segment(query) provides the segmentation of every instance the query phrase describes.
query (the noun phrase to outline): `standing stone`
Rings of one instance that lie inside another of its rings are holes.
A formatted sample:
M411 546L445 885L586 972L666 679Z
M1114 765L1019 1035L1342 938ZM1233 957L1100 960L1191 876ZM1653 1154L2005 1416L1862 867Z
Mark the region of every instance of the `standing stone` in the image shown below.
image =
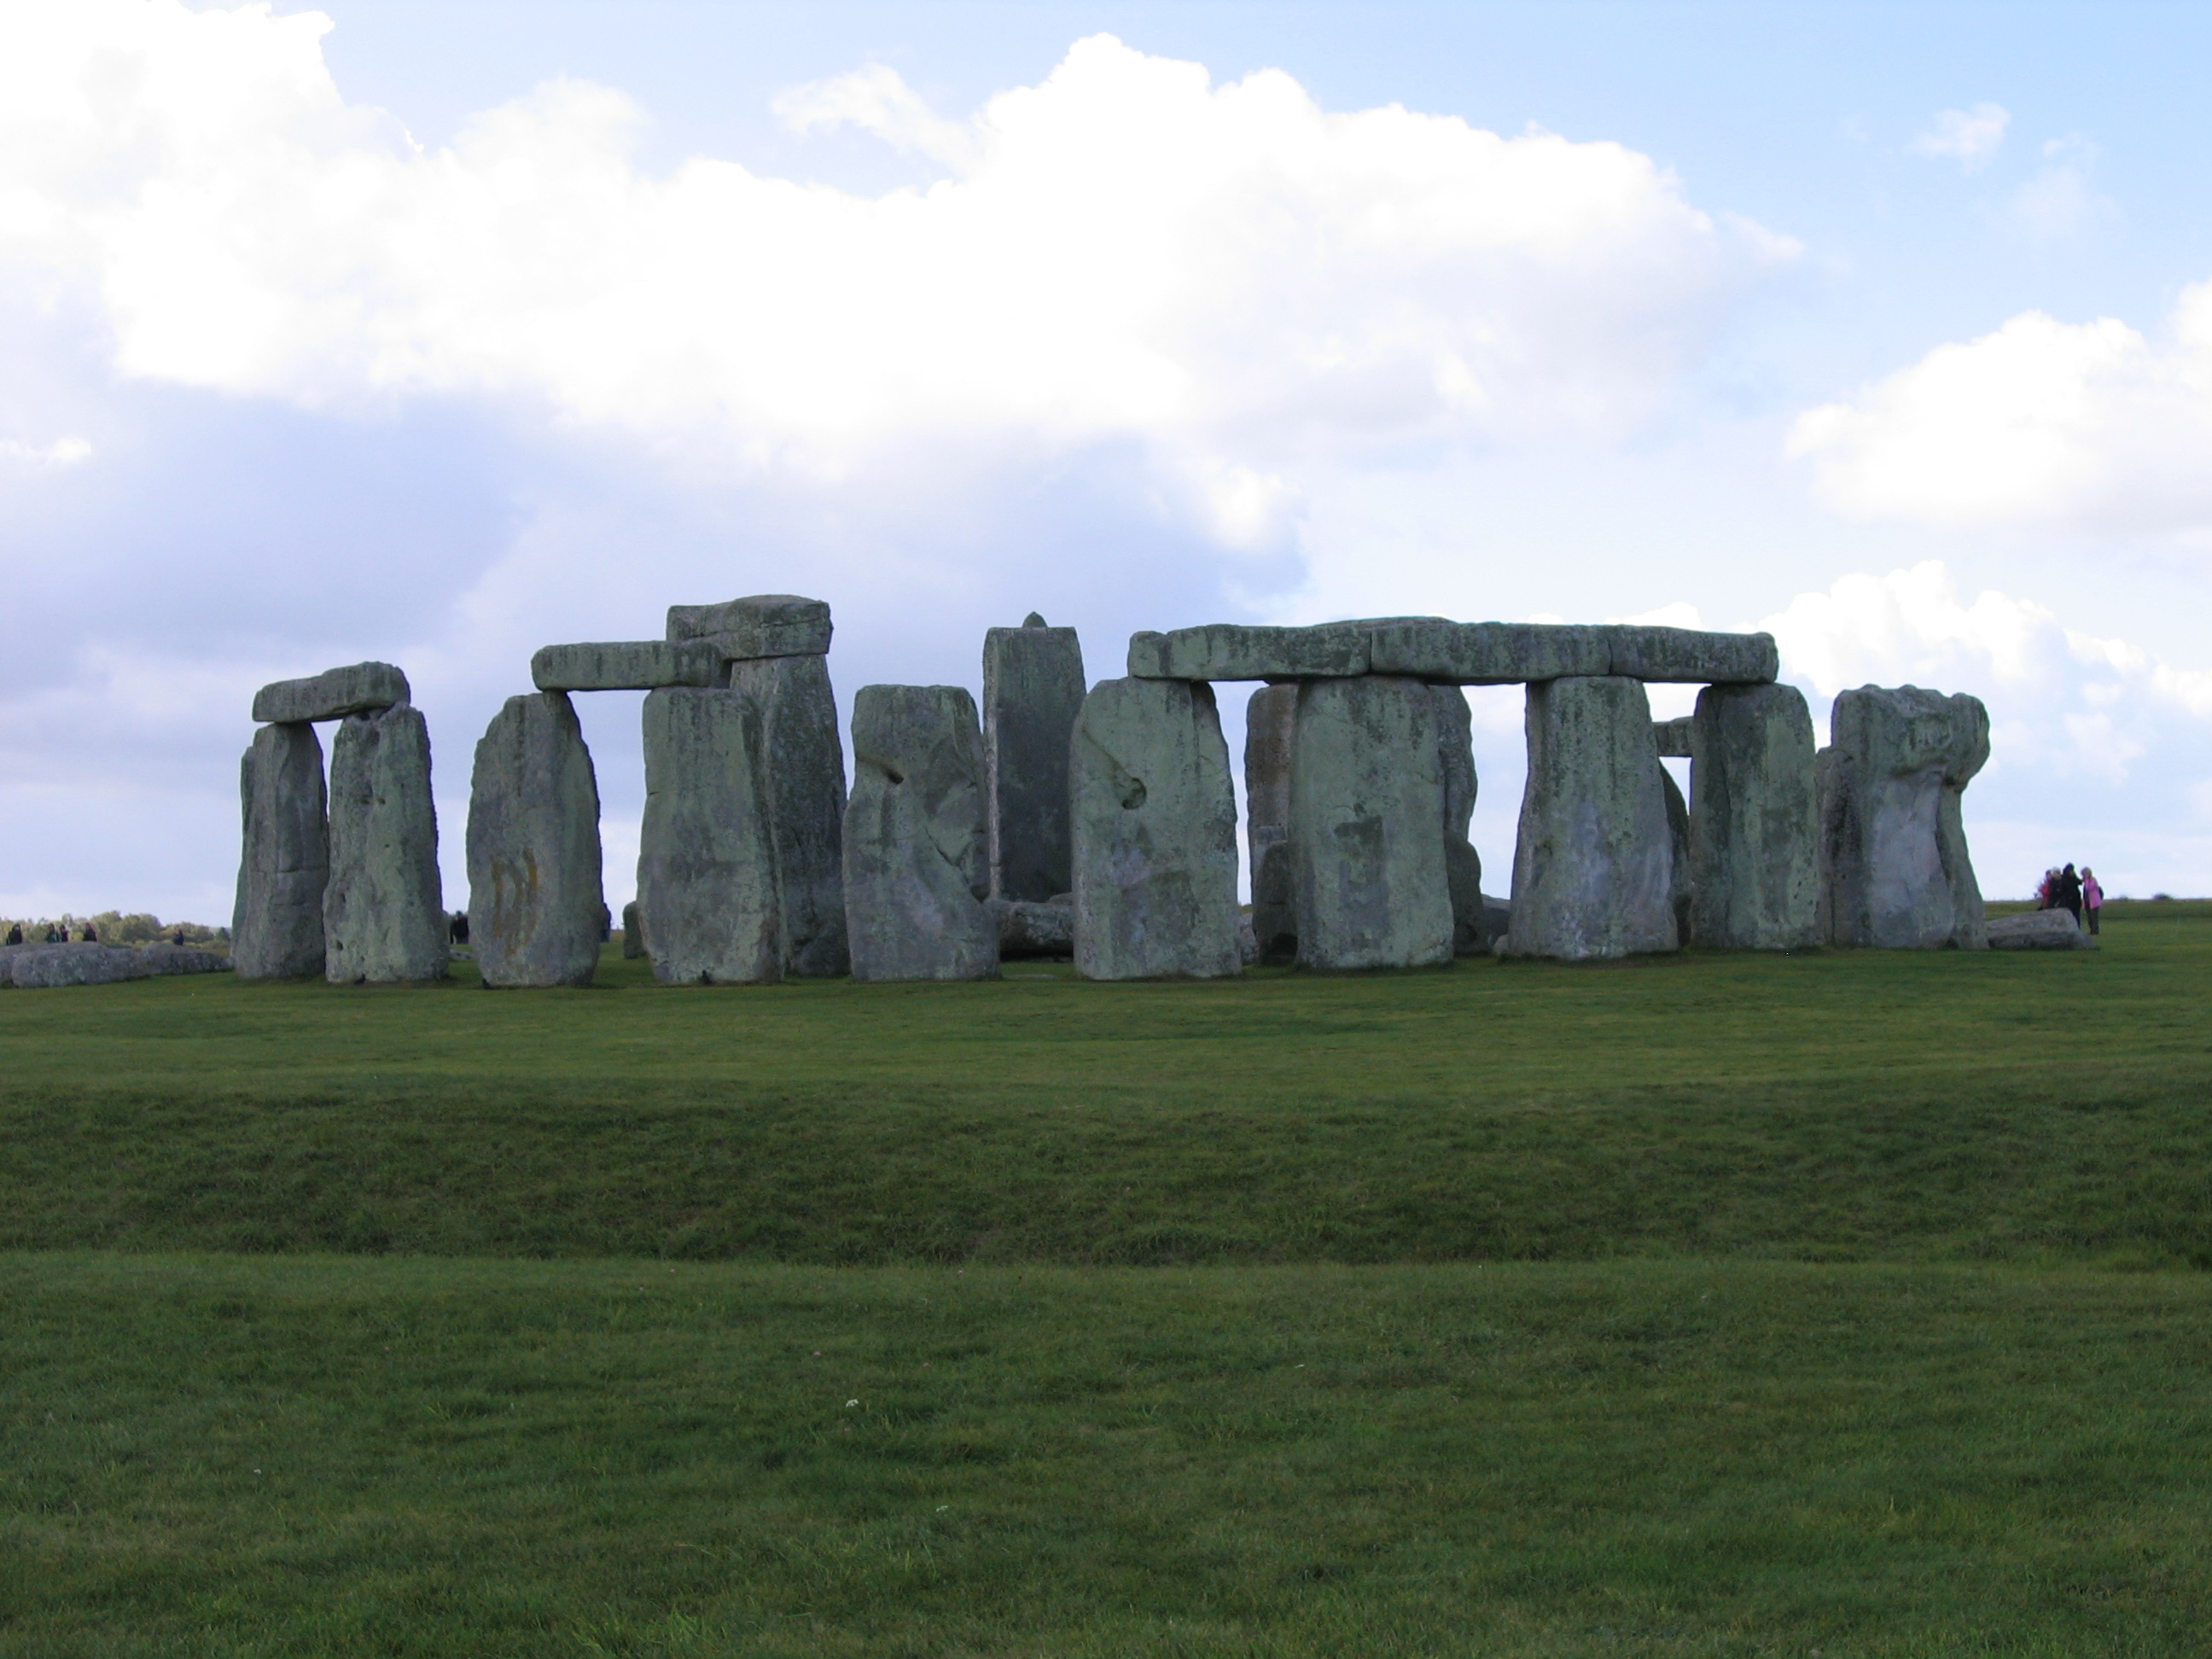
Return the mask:
M1529 685L1527 696L1528 774L1519 822L1507 954L1572 960L1671 951L1680 946L1673 894L1674 838L1669 827L1665 782L1652 732L1648 700L1640 681L1609 676L1567 678Z
M833 977L850 969L841 847L846 802L844 757L835 699L825 656L811 654L738 660L729 665L729 685L751 697L762 720L768 810L773 828L786 974L801 977Z
M1244 763L1248 869L1251 880L1253 945L1259 963L1285 966L1296 960L1297 948L1296 892L1289 842L1291 780L1298 686L1294 683L1264 687L1252 694L1247 707Z
M1229 976L1241 972L1235 794L1211 686L1188 681L1130 678L1103 681L1087 694L1079 714L1071 750L1075 961L1079 975L1093 980Z
M1443 848L1453 921L1453 954L1455 957L1488 955L1495 933L1480 887L1482 865L1468 834L1478 793L1478 781L1473 750L1471 711L1463 693L1454 686L1431 686L1431 694L1435 706L1439 756L1444 785Z
M637 901L632 900L623 908L623 930L622 953L625 960L644 959L648 954L643 935Z
M670 984L773 983L783 977L782 907L778 886L762 717L751 697L728 689L678 688L653 690L645 699L642 719L647 797L642 817L637 881L640 917L657 980Z
M1050 627L1034 611L1019 629L994 628L987 631L983 656L982 740L987 776L989 862L992 896L1011 901L1042 902L1072 889L1068 798L1068 759L1071 738L1087 684L1076 629Z
M967 980L996 976L999 961L999 919L988 904L989 878L984 802L982 743L974 701L963 687L873 685L860 690L852 721L856 775L844 825L843 867L853 975L861 981Z
M571 702L562 691L546 691L509 698L476 748L466 839L470 893L469 934L483 982L489 987L584 986L594 977L605 917L595 771Z
M327 977L331 983L378 983L429 981L444 977L449 962L449 926L443 908L427 723L418 709L402 704L378 713L349 714L339 726L331 764L331 878L323 900Z
M1987 948L1986 916L1967 850L1961 815L1961 792L1989 757L1988 715L1978 699L1911 687L1884 689L1869 686L1840 694L1832 709L1832 745L1817 757L1821 809L1821 933L1830 944L1893 948Z
M1700 947L1772 951L1808 948L1819 941L1819 810L1814 732L1805 698L1796 688L1781 684L1714 685L1701 690L1690 730L1692 764L1689 835L1692 939Z
M1322 970L1428 966L1451 960L1454 933L1453 908L1444 851L1447 794L1437 702L1429 685L1395 676L1307 681L1300 686L1291 781L1291 837L1297 903L1298 956L1302 964Z
M240 763L243 843L232 930L232 961L240 979L301 979L321 976L325 961L323 909L330 860L322 750L313 726L303 721L266 725L258 730Z

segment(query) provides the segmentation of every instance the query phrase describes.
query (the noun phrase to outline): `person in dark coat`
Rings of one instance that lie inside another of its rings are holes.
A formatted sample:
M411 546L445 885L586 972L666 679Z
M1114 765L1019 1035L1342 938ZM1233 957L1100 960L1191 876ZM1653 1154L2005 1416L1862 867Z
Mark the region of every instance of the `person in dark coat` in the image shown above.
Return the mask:
M23 936L21 925L11 925L6 942L9 945L21 945L23 942Z
M2057 882L2054 895L2055 906L2069 911L2078 928L2081 922L2082 882L2069 861L2062 869Z
M462 945L469 942L469 924L467 913L464 911L453 914L449 921L449 940L451 944Z

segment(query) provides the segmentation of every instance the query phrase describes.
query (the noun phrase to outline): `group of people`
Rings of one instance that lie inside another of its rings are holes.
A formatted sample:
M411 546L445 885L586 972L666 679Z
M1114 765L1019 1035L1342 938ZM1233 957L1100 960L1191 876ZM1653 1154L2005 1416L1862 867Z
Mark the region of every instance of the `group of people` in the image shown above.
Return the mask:
M2094 935L2100 932L2100 915L2105 896L2092 869L2085 866L2077 872L2070 861L2060 868L2048 869L2038 890L2038 905L2040 909L2066 908L2078 925Z
M43 942L49 945L70 942L68 928L50 923L46 929ZM26 942L21 924L11 924L5 940L7 946L21 945ZM85 942L97 942L95 930L91 924L83 927L81 938Z

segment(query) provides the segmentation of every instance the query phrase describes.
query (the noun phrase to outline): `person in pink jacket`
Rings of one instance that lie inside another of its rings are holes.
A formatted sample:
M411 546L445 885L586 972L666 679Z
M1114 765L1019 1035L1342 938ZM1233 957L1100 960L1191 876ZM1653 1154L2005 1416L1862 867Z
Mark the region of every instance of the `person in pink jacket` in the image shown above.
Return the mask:
M2104 897L2100 885L2089 867L2085 865L2081 870L2083 911L2087 930L2093 936L2100 932L2100 915Z

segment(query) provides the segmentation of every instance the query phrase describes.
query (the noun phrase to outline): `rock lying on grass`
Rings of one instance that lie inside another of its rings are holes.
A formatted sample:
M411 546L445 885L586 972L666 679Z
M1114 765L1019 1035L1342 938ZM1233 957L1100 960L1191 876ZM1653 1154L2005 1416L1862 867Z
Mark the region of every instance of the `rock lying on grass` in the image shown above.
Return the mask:
M2084 932L2067 909L2048 909L1991 918L1987 922L1988 943L1990 949L2034 950L2093 950L2100 948L2099 939Z
M0 985L22 988L48 988L64 986L111 983L147 977L228 970L232 965L227 957L187 946L160 944L141 948L93 943L0 947Z

